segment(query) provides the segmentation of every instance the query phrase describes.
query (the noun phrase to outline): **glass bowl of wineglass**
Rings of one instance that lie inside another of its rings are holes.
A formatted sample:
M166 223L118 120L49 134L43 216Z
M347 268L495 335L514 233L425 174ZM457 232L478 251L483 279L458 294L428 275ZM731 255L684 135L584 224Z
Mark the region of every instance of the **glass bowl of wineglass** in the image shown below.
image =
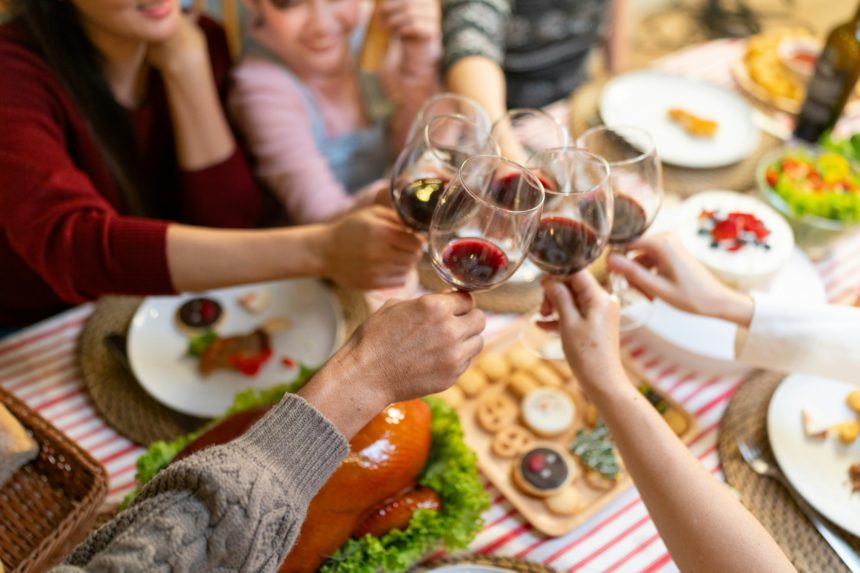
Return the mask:
M423 130L408 143L396 160L392 171L390 187L392 203L404 224L417 232L426 233L440 195L466 158L474 155L498 153L498 148L486 129L462 115L436 115L425 125Z
M584 270L601 255L607 245L612 226L613 214L613 197L610 182L610 169L605 159L583 150L569 147L542 151L534 156L529 165L538 175L545 187L545 198L539 225L529 251L529 260L547 275L562 278ZM544 358L551 360L565 359L560 338L556 331L557 317L536 313L521 332L521 337L527 347Z
M465 160L454 178L441 195L431 221L429 233L429 249L432 265L441 279L456 290L476 292L489 290L501 284L511 276L526 257L537 228L544 199L544 190L540 181L531 170L497 155L478 155Z
M566 147L570 142L570 136L568 130L555 118L543 110L527 108L519 108L510 110L492 124L491 135L498 142L502 156L525 165L533 155L547 149Z
M427 123L435 117L442 115L453 115L462 117L474 123L487 132L491 131L491 122L489 116L483 107L476 101L465 96L448 92L443 92L428 98L420 107L411 125L406 142L410 141L423 130Z
M647 132L639 128L624 126L599 126L586 131L578 140L578 147L604 158L610 166L610 179L613 195L613 221L609 241L614 253L625 253L628 245L643 235L654 221L662 202L662 170L653 139ZM654 307L643 294L629 286L624 278L616 273L609 273L611 291L621 306L621 330L629 330L642 326L650 317Z

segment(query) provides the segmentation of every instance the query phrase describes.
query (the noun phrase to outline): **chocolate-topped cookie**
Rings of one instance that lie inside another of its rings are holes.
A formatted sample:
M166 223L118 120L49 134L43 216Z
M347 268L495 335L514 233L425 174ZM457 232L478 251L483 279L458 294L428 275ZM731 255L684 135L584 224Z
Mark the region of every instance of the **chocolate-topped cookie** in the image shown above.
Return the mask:
M556 493L569 484L572 478L570 463L567 453L551 444L543 444L526 451L513 465L513 479L516 486L526 494L537 497L548 497Z
M198 334L210 329L214 330L223 318L224 314L223 309L220 303L213 299L205 297L197 297L188 300L180 306L175 315L177 326L185 333L189 335Z

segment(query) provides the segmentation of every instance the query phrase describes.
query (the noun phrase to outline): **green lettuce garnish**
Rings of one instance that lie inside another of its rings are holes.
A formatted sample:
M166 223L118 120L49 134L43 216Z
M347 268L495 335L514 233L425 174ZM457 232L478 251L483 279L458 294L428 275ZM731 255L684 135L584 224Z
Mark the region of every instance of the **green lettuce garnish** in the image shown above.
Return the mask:
M213 329L209 329L198 335L191 336L189 340L189 344L187 352L190 356L199 357L207 347L209 347L217 338L217 334Z
M326 573L375 573L381 570L391 573L405 571L429 552L444 547L448 552L467 547L484 525L480 514L489 507L489 498L478 476L475 453L466 445L458 416L452 408L439 399L425 398L432 412L431 429L431 445L428 460L418 480L420 484L435 490L440 496L442 507L439 511L418 510L405 530L394 530L379 538L368 535L361 539L350 539L319 570ZM154 443L138 461L138 488L124 501L124 506L131 502L141 487L163 468L187 445L221 419L211 421L202 429L172 441ZM285 393L297 391L316 371L302 366L299 377L291 383L264 390L248 390L237 394L224 417L259 406L278 403Z

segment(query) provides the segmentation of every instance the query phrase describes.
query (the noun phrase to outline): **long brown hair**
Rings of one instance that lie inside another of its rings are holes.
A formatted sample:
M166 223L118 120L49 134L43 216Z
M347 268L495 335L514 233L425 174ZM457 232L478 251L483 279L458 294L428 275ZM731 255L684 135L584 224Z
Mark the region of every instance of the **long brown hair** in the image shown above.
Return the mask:
M70 94L87 124L121 190L129 212L134 215L146 215L145 195L140 188L139 168L134 152L132 131L127 113L115 99L102 70L102 57L85 32L75 6L69 0L9 0L12 16L26 26L42 56Z

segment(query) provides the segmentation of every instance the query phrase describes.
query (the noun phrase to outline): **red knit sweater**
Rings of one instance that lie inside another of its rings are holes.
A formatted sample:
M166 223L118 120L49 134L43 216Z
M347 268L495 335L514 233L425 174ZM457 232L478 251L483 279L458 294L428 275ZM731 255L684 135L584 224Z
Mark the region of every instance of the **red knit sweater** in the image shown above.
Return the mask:
M157 73L152 72L145 105L129 113L142 173L146 175L145 188L159 219L145 219L126 216L120 192L92 136L71 99L42 58L30 46L26 32L17 24L0 25L0 234L0 326L23 325L103 294L165 294L173 292L166 256L166 231L169 220L205 226L246 227L257 223L262 210L261 196L243 152L238 151L224 162L199 171L189 172L178 168L165 90ZM202 20L216 82L224 102L227 92L229 54L223 32L210 20Z

